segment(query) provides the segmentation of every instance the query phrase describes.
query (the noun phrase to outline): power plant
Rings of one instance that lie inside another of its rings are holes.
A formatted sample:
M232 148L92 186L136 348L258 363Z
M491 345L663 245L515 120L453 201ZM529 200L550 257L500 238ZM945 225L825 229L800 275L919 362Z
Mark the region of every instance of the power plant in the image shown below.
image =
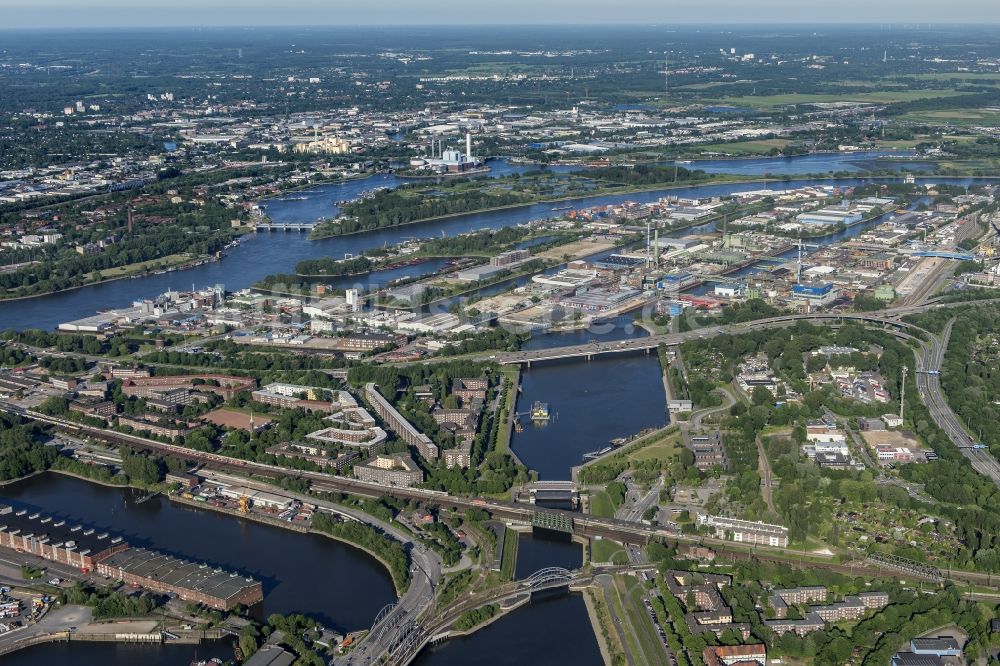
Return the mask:
M489 170L484 165L484 159L473 156L472 139L471 132L466 132L465 139L465 150L463 154L459 149L445 148L443 140L431 140L431 156L427 158L415 158L410 161L410 167L417 170L424 170L436 173L464 173Z

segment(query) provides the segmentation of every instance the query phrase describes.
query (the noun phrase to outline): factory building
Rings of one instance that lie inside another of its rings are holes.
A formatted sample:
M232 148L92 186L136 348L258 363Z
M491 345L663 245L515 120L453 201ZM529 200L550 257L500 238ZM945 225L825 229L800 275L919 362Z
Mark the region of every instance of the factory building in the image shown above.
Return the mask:
M795 284L792 289L792 294L794 298L804 301L812 306L825 305L835 300L839 295L838 291L829 283L821 283L817 284Z

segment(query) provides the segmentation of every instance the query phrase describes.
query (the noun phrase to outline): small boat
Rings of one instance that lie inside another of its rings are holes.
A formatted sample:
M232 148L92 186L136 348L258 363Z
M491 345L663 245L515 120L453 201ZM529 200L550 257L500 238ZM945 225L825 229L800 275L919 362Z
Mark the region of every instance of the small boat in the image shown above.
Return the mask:
M550 416L550 412L548 404L536 400L532 407L530 415L532 420L549 420Z

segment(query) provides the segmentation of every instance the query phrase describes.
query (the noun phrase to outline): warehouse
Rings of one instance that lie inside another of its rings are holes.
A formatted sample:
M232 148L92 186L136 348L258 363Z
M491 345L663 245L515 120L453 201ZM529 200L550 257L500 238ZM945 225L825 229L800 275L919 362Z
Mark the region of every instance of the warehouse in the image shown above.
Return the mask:
M28 553L48 560L62 563L87 571L93 570L96 562L105 557L127 549L128 545L121 537L113 537L106 532L71 524L66 521L23 509L15 511L11 506L0 505L0 546L20 552Z
M252 606L263 601L262 585L259 581L206 565L187 561L145 549L132 549L109 556L97 564L98 574L121 580L127 584L164 594L175 594L184 601L202 604L215 609L227 611L239 605Z

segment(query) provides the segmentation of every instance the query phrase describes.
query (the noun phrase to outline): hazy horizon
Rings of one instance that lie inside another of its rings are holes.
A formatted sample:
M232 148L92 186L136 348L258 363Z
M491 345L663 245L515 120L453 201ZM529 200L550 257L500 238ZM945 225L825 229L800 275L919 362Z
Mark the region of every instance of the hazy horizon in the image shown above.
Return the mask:
M752 3L735 0L668 1L658 0L550 0L542 3L520 0L474 6L454 0L428 0L418 3L407 0L384 0L378 3L335 6L325 0L287 0L277 7L269 0L180 0L173 2L150 0L139 5L133 0L89 0L86 6L71 0L0 0L0 9L6 18L4 28L140 28L173 27L340 27L458 25L592 25L613 24L657 25L824 24L977 24L1000 23L1000 3L995 0L958 0L945 4L923 0L884 0L876 4L866 0L842 0L835 5L818 7L798 0L760 0Z

